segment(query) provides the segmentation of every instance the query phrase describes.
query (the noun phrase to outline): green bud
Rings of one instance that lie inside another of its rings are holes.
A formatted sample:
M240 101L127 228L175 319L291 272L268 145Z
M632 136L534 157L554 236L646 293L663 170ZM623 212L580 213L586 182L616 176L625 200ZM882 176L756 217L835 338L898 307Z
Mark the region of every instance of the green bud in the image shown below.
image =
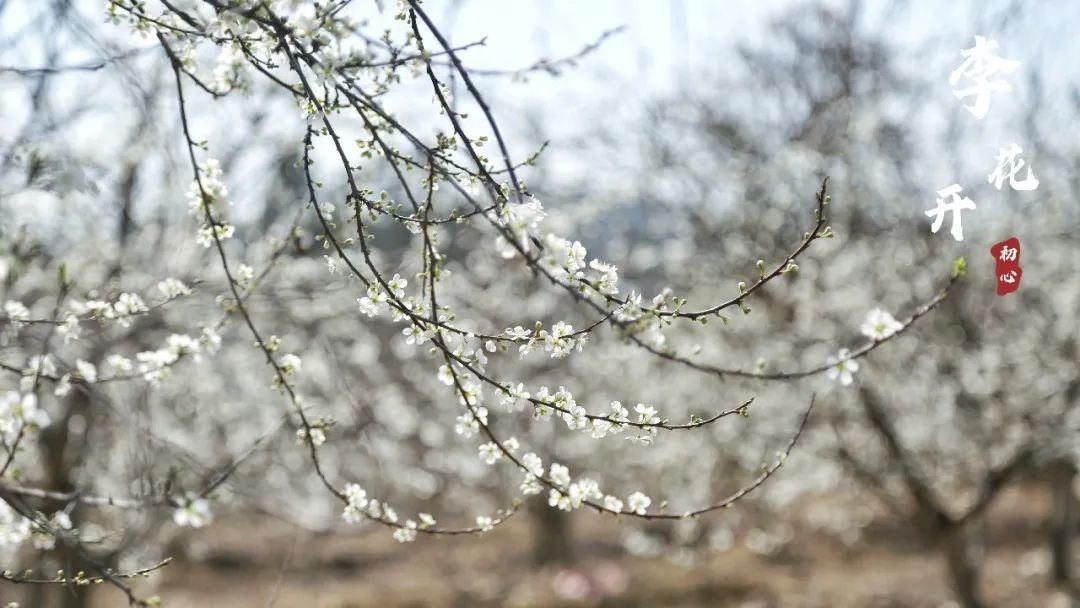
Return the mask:
M965 258L961 256L957 258L953 261L951 274L952 278L958 278L964 276L966 273L966 263Z

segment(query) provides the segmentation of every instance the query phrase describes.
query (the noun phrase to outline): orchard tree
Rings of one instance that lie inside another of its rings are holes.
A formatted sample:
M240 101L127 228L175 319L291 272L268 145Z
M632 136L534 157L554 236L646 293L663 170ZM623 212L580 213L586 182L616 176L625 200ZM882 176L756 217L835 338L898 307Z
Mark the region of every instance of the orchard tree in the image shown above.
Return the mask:
M874 341L903 328L888 312L904 308L911 295L937 299L926 269L936 260L965 255L976 277L956 289L928 322L881 351L836 371L823 424L806 435L797 467L765 489L769 502L781 507L799 496L829 496L826 508L809 510L807 519L851 542L872 519L866 515L866 495L928 547L940 549L957 599L966 607L986 605L979 577L987 547L985 514L1004 488L1015 481L1050 478L1054 509L1049 528L1056 581L1069 585L1070 543L1076 531L1073 481L1077 464L1078 384L1075 366L1080 295L1071 279L1076 263L1075 145L1048 137L1053 124L1076 120L1076 102L1040 87L1037 57L1030 57L1024 115L1004 117L1023 141L1041 183L1038 194L997 189L987 184L998 142L971 125L965 109L948 108L949 128L932 132L941 81L905 70L895 58L898 52L859 1L840 8L810 5L778 18L767 45L740 47L741 64L710 87L695 86L677 99L659 99L648 115L659 127L628 137L592 137L616 147L623 159L636 147L641 196L625 206L651 218L671 218L654 231L655 251L671 253L647 268L694 286L688 297L710 298L718 282L739 280L722 265L696 264L692 260L749 258L780 245L799 204L791 186L824 167L837 198L853 203L829 222L844 243L819 263L803 263L789 289L764 293L751 321L731 325L723 342L668 330L669 343L700 344L702 357L694 368L730 378L727 368L740 361L760 361L749 378L787 380L800 376L779 365L857 328ZM932 179L958 179L974 183L979 212L967 215L967 240L959 244L943 233L930 234L923 211L933 205ZM996 298L990 244L1016 234L1024 241L1025 265L1040 269L1015 297ZM934 45L916 48L917 65L955 65L957 54ZM709 449L709 462L737 457L743 443L719 443ZM777 389L781 403L798 392L787 382ZM791 327L793 340L771 339ZM877 19L895 17L896 8L878 12Z
M37 600L82 605L90 585L110 583L135 604L157 600L139 595L129 580L167 566L168 539L177 528L222 525L219 504L240 513L267 512L317 529L329 521L380 526L404 544L424 535L482 535L514 515L523 496L540 495L554 511L587 510L620 520L680 524L729 507L776 475L805 429L816 398L802 386L780 394L771 408L754 397L747 384L828 375L847 385L860 360L895 340L945 300L963 272L963 263L931 265L917 274L925 297L903 302L901 320L881 311L859 340L850 336L857 323L830 327L807 352L778 326L756 337L775 354L762 366L733 333L755 301L776 301L779 283L792 280L796 299L815 311L838 291L801 279L804 253L834 234L826 164L783 190L801 205L795 224L753 227L787 246L760 248L744 266L724 259L722 248L695 250L684 262L730 274L725 292L703 276L701 286L665 287L688 277L641 274L641 286L625 286L617 259L596 256L554 219L538 196L562 197L526 179L540 151L514 151L465 59L469 45L453 46L418 1L400 2L388 13L365 14L350 2L108 0L109 36L125 29L139 47L92 39L111 54L98 64L60 64L60 42L49 42L41 68L18 66L8 71L28 85L29 109L21 132L4 144L3 313L0 498L0 541L10 562L3 579L42 590ZM115 70L139 107L126 139L93 140L93 165L63 146L103 126L79 123L85 108L53 85L56 74ZM728 361L709 361L684 344L719 326ZM81 31L68 3L60 2L39 16L58 32ZM763 437L724 424L751 413ZM724 237L749 245L756 235L739 228ZM61 202L55 214L26 207L42 200ZM726 436L723 453L693 454ZM546 61L526 69L552 71L558 62ZM701 391L706 382L737 388Z

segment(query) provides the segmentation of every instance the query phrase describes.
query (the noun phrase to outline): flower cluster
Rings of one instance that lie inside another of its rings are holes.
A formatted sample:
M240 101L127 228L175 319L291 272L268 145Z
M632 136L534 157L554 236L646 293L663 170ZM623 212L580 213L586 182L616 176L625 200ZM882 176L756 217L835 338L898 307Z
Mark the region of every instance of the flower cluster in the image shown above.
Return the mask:
M58 511L47 517L41 513L34 513L32 517L27 517L16 511L4 500L0 498L0 547L11 546L17 546L29 539L35 548L41 550L50 550L55 547L58 534L76 534L70 517L66 511Z
M155 385L170 374L173 366L183 358L188 357L197 362L201 359L200 355L208 345L212 349L217 346L219 338L213 330L206 328L200 338L194 338L186 334L172 334L167 337L164 347L154 350L136 352L134 361L115 352L106 358L106 363L115 375L137 375L150 384ZM91 370L86 366L78 372L82 379L88 382L95 381L85 373ZM90 375L96 376L96 372Z
M202 246L208 248L217 240L224 240L233 237L235 227L225 222L221 217L229 203L228 198L228 190L222 178L222 170L218 161L211 158L201 163L198 168L198 175L189 188L188 197L190 210L200 224L196 240Z
M51 419L47 412L39 406L37 395L31 392L22 393L15 391L10 391L0 396L0 437L6 445L10 446L28 429L40 429L50 425Z
M762 259L756 264L757 281L720 303L688 311L686 299L663 287L648 303L637 290L623 296L618 266L588 254L585 236L562 235L562 225L525 185L519 164L510 156L489 106L470 83L455 101L432 61L443 62L468 84L468 72L416 1L399 1L396 17L406 23L377 37L362 34L367 22L354 20L330 4L283 2L194 7L183 10L123 0L109 0L110 16L158 38L174 72L182 126L195 178L188 191L189 205L199 224L198 243L213 246L230 281L216 300L226 314L241 318L273 371L272 385L291 408L286 416L321 482L343 504L342 519L351 525L367 518L392 529L396 540L410 543L422 532L436 533L434 518L425 513L400 522L396 511L354 482L337 491L322 464L341 461L336 452L320 461L319 450L340 447L327 441L328 418L304 401L303 389L331 387L317 354L278 353L281 340L261 326L267 318L248 308L248 299L267 275L230 258L230 249L219 244L236 230L226 219L230 202L220 163L213 159L196 160L208 146L191 134L201 128L187 92L202 90L216 99L266 74L265 85L296 103L304 133L297 165L303 175L305 197L293 226L297 256L346 295L348 321L369 326L398 324L371 342L387 339L404 378L422 394L443 391L454 398L442 400L430 418L409 412L410 421L385 423L389 427L422 427L423 443L444 429L430 430L440 415L469 452L488 465L511 464L520 471L522 495L546 494L551 507L569 511L585 506L626 516L651 517L652 499L643 492L602 491L598 476L571 477L569 468L524 448L529 439L503 436L501 414L529 410L534 419L594 440L617 435L642 446L656 443L660 428L674 432L696 428L730 413L745 412L745 404L705 420L692 414L688 424L672 424L649 403L610 401L600 414L590 414L583 391L567 380L532 384L512 369L545 367L541 373L553 376L585 350L599 350L596 328L613 328L618 345L671 364L715 375L770 378L769 374L717 368L677 351L675 323L694 328L731 307L750 313L747 301L762 284L799 268L794 259L816 239L831 234L825 225L826 183L821 186L814 222L801 244L770 272ZM176 333L162 349L138 353L132 361L113 352L104 358L106 370L159 382L177 360L211 350L212 338ZM479 294L488 287L502 288L499 273L518 273L555 305L496 321L484 315L493 304ZM845 350L820 369L791 373L792 377L822 372L851 385L858 357L903 329L889 314L876 309L863 327L871 346L851 353ZM418 78L439 112L437 128L420 130L403 123L392 89L407 76ZM90 317L126 319L148 308L125 293L115 302L87 307ZM191 496L177 509L179 525L200 525L210 520L204 497ZM60 385L95 381L99 370L87 361L66 372ZM464 107L480 106L485 133L466 133ZM183 284L170 278L158 285L166 300L190 293ZM371 189L370 164L398 183L381 191ZM303 221L316 226L314 255L298 235ZM26 308L4 306L12 326L30 321ZM78 312L63 319L65 340L80 333ZM473 531L489 529L502 520L480 515ZM335 316L314 305L306 316L328 322ZM499 146L495 164L479 149L490 142ZM393 418L379 406L373 407L377 424ZM198 61L217 56L211 74ZM306 295L315 295L312 283L298 281ZM354 120L348 129L338 127L344 115ZM43 357L36 365L42 369L55 362ZM477 283L457 279L475 272ZM388 376L372 374L377 385ZM261 255L253 246L244 255Z
M416 520L408 519L399 524L399 518L395 510L385 503L369 497L364 489L356 483L348 483L343 490L346 502L342 517L345 522L351 524L358 524L365 519L369 519L391 525L394 529L393 536L398 542L405 543L415 541L418 531L428 530L435 527L437 523L436 519L429 513L418 513Z
M896 320L890 313L880 308L873 308L868 314L860 329L861 333L871 341L870 348L880 342L888 339L905 329L905 325ZM839 381L842 386L850 386L854 380L854 375L860 367L857 357L870 349L865 347L860 353L854 353L846 348L842 348L834 355L830 355L826 362L827 374L830 379Z
M13 330L17 331L22 326L23 322L30 318L30 311L23 303L16 301L5 301L3 308L8 322Z
M102 321L115 321L122 327L130 327L132 317L146 312L150 309L139 295L132 293L122 293L112 302L97 300L89 300L82 302L74 302L70 307L72 315L66 317L65 322L69 327L68 331L74 331L77 336L77 319L73 315L86 315L95 320Z

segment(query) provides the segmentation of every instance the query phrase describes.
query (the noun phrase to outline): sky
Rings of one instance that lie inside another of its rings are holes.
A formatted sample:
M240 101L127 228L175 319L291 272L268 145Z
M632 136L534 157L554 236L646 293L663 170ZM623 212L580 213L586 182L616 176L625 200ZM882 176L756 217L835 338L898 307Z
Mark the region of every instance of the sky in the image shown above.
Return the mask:
M427 0L423 5L456 45L486 39L486 45L471 48L462 56L472 69L515 69L528 66L540 58L555 59L572 55L607 31L624 28L557 79L539 73L525 82L509 82L504 78L481 77L493 98L507 98L506 105L551 116L548 125L555 133L580 126L580 120L618 99L623 106L675 93L701 75L724 70L733 48L739 43L767 44L768 22L801 2L797 0L512 0ZM935 39L944 48L955 48L955 56L935 56L930 64L922 56L911 56L910 70L946 73L958 62L960 49L969 47L974 34L992 35L1000 41L1002 50L1021 60L1038 60L1050 86L1077 80L1072 58L1080 55L1080 40L1072 34L1080 23L1080 3L1045 0L956 0L910 0L900 3L883 0L867 0L864 5L865 22L888 33L900 49ZM39 0L9 0L0 14L0 39L7 38L41 7ZM8 49L0 64L27 66L42 61L40 41L29 39ZM75 0L74 4L86 17L87 24L104 26L100 0ZM84 47L67 55L72 64L96 58ZM0 115L19 112L10 98L0 94ZM357 14L369 14L373 0L361 0L355 3ZM129 47L153 46L151 41L128 37ZM1007 11L1014 6L1023 7L1018 18ZM0 124L0 138L8 129ZM830 0L840 6L846 0ZM896 4L907 8L890 10Z
M768 44L768 23L784 12L802 3L798 0L652 0L530 1L468 0L424 3L456 45L486 38L486 45L470 49L463 57L472 68L511 69L528 66L537 59L570 56L608 30L619 27L625 28L557 79L540 74L524 82L509 82L504 78L480 78L483 91L508 109L502 119L512 124L522 110L543 123L546 135L555 138L578 134L594 117L644 106L649 101L696 87L709 75L723 74L731 63L730 54L738 44ZM972 46L975 34L993 37L999 42L1002 56L1023 61L1022 74L1038 73L1049 98L1066 104L1080 76L1072 58L1080 56L1080 39L1073 34L1080 23L1080 3L1033 0L1018 2L1010 0L910 0L903 2L866 0L861 23L875 31L883 31L899 52L898 65L911 74L941 80L940 95L934 99L946 111L956 110L947 74L961 63L961 50ZM1012 99L995 99L997 124L1006 132L1022 110L1027 80L1021 76ZM846 0L834 0L829 4L844 5Z
M486 39L461 55L469 68L514 70L528 66L540 58L557 59L575 54L610 29L624 28L558 78L539 73L520 83L504 77L479 76L479 83L511 137L511 153L521 157L532 151L532 130L539 124L544 138L551 139L550 168L572 175L583 166L573 140L589 132L598 119L609 119L631 132L650 101L678 95L729 69L732 50L740 43L768 44L768 22L801 2L797 0L588 0L427 0L423 5L456 45ZM909 0L893 11L894 2L866 0L863 21L872 29L885 31L901 53L900 64L911 73L940 79L941 87L933 102L948 112L957 110L946 79L976 34L992 36L1000 42L1003 56L1023 61L1025 73L1038 72L1050 99L1065 104L1078 80L1073 58L1080 55L1080 39L1072 35L1080 21L1080 3L1042 0L1019 2L1008 0ZM1014 116L1021 110L1027 81L1019 81L1015 95L995 100L995 123L984 128L988 137L1023 138ZM10 86L13 76L0 74L0 140L13 137L25 105L25 90ZM9 39L41 5L37 0L9 0L0 14L0 38ZM7 47L0 65L40 66L43 41L29 38ZM63 75L73 98L93 94L107 108L111 92L93 84L93 74ZM111 31L103 21L100 0L74 0L89 26ZM68 139L88 157L101 153L99 136L74 134ZM67 63L77 63L97 58L84 46L73 52L60 42ZM129 48L153 47L152 41L137 39L114 27L113 36ZM930 41L931 55L906 52ZM357 11L368 12L371 0L357 0ZM934 160L927 170L948 170ZM1023 8L1018 14L1009 10L1015 5ZM430 107L416 103L418 112Z

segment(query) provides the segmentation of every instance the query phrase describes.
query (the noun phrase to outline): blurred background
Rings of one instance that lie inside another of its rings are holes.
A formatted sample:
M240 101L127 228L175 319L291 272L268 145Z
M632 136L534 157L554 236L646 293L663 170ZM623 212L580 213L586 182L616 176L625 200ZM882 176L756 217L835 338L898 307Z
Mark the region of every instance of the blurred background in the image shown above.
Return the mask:
M944 286L955 258L965 257L968 272L939 307L902 335L863 358L849 387L820 374L787 382L717 377L628 348L617 333L603 329L571 360L506 358L498 372L534 385L568 386L582 402L658 403L673 421L756 397L749 414L686 433L661 433L648 448L566 434L555 425L494 413L504 428L610 488L642 489L677 512L742 488L786 445L812 392L819 400L806 431L778 475L730 508L693 520L647 524L551 510L542 496L486 536L395 542L384 528L345 525L283 417L285 409L244 326L225 324L222 350L209 361L185 364L159 383L115 383L44 402L52 418L21 464L24 477L49 489L132 496L167 483L188 488L215 476L261 436L259 446L213 496L213 524L198 530L176 526L170 510L72 509L72 520L119 569L173 556L173 563L138 585L173 606L387 606L1080 607L1077 537L1080 451L1080 202L1080 76L1076 64L1080 4L1048 1L568 1L427 0L425 7L455 46L493 109L515 159L539 153L521 175L546 208L550 225L618 267L623 283L650 297L668 286L695 305L721 301L756 276L755 261L780 262L813 226L814 194L828 175L834 238L813 243L794 272L772 283L725 323L672 325L664 331L667 345L708 365L776 371L810 368L861 342L858 328L873 307L906 319ZM139 319L129 331L89 331L69 355L95 361L152 348L177 329L217 323L225 284L211 252L195 244L185 196L190 180L169 63L155 42L106 21L99 1L0 1L0 299L22 301L40 318L50 314L58 265L64 263L82 297L148 289L169 275L196 287L193 295ZM256 268L277 260L251 302L252 313L304 359L300 390L335 426L321 453L334 480L355 481L405 512L438 512L440 521L462 520L512 504L521 475L485 465L452 430L460 408L421 349L407 347L397 325L356 314L357 285L327 272L314 215L297 216L307 195L296 161L305 124L291 100L257 80L247 91L216 100L191 94L197 133L223 165L237 231L229 251ZM473 247L477 230L465 228L444 235L452 277L444 297L489 331L556 318L584 325L588 314L488 247ZM948 81L978 34L998 41L998 55L1021 63L982 121L963 108ZM0 582L0 599L34 607L124 605L117 591L26 587ZM964 241L930 232L928 219L937 191L957 182L978 207L963 214ZM387 94L395 115L431 136L444 119L421 81ZM1017 142L1040 184L1028 193L988 184L1000 148ZM376 226L377 260L409 277L419 269L408 232ZM991 245L1019 237L1024 273L1018 292L998 298ZM2 568L53 571L72 562L63 552L6 543L0 533ZM349 7L376 36L391 23L392 7L365 0ZM399 191L391 173L374 163L357 173L372 190ZM35 342L4 336L0 360L23 361ZM326 173L327 190L343 194L345 186Z

